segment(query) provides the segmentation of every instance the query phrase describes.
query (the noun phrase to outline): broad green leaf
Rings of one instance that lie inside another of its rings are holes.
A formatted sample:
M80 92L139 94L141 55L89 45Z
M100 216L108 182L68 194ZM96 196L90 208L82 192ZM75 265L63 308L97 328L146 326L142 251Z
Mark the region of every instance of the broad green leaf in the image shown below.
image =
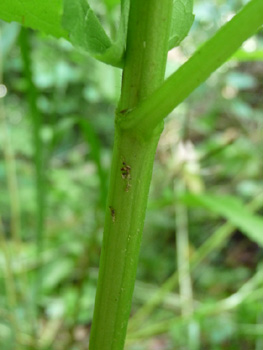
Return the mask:
M118 32L118 37L114 43L109 39L97 17L94 13L86 0L78 0L74 1L70 0L64 0L63 22L63 27L67 30L70 40L73 44L89 53L93 56L102 61L111 65L120 66L122 59L125 47L127 28L129 5L129 0L124 0L121 3L121 14L120 26ZM75 21L77 17L79 21Z
M184 198L187 203L191 205L197 205L202 206L215 213L223 217L228 220L242 231L243 234L247 235L251 240L255 241L258 245L263 246L263 218L257 215L250 212L239 199L231 196L218 196L205 194L203 195L197 195L188 194Z
M193 9L193 0L174 0L172 19L170 36L169 43L169 49L171 49L179 45L182 40L186 37L192 25L194 20Z
M65 30L64 31L61 24L62 6L62 0L44 0L46 1L38 0L0 0L0 18L5 21L10 22L14 21L20 23L24 26L50 34L56 37L67 37L67 34Z
M129 0L121 0L121 16L117 40L113 44L105 32L99 20L89 5L87 0L76 0L72 1L68 0L0 0L0 19L9 22L17 22L25 26L51 35L57 37L62 37L70 41L75 46L104 62L116 66L121 66L122 59L125 47L127 29L129 5Z
M107 8L111 10L112 9L120 3L120 0L104 0L104 2L107 7Z
M119 28L117 37L111 48L105 53L105 57L109 59L111 59L111 57L115 57L117 58L117 62L121 62L116 65L121 65L123 57L126 47L126 42L128 26L129 9L130 5L130 0L121 0L121 14Z
M67 258L63 258L58 260L57 260L52 263L48 266L46 270L44 284L44 288L50 290L54 288L61 282L69 276L73 269L73 262L71 259Z
M69 34L69 38L72 43L77 46L81 48L85 48L89 52L95 55L100 55L104 53L111 46L111 42L104 30L96 15L94 13L86 0L64 0L64 4L62 22L63 26Z

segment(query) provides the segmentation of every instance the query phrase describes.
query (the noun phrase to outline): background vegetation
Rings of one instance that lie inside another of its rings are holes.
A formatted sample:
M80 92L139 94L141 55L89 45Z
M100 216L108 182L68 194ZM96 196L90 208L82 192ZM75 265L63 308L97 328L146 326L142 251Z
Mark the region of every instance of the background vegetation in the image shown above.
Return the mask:
M78 52L65 40L60 41L1 22L0 147L0 345L3 350L46 349L87 349L95 295L109 168L113 138L114 110L120 94L121 71L98 62ZM219 349L250 349L261 350L263 346L263 285L262 256L263 234L263 150L263 36L262 32L246 42L236 55L172 113L167 122L157 153L127 343L126 350ZM191 31L180 47L169 52L167 75L179 67L203 41L209 37L246 2L238 0L218 1L196 0L194 11L196 18ZM110 16L109 30L114 31L117 1L101 1L92 4L103 20L106 13Z

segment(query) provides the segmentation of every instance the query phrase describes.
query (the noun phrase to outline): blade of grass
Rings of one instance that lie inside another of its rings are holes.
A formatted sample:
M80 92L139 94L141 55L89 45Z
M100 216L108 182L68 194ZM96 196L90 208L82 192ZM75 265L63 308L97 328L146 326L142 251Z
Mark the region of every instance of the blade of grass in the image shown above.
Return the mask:
M2 217L0 215L0 242L4 256L5 267L3 269L4 281L6 292L7 299L8 303L8 308L10 312L10 321L12 330L13 340L12 342L15 349L18 345L18 341L17 337L19 332L19 324L16 316L17 304L17 293L16 289L15 280L12 270L12 261L13 257L8 246L4 233L2 221Z
M11 314L10 319L13 326L15 342L18 344L20 338L19 334L21 331L19 324L20 324L16 316L19 303L26 297L26 287L28 284L27 276L23 272L21 279L14 274L13 264L16 260L18 253L20 253L22 248L22 243L20 235L21 234L20 209L19 191L16 170L16 161L8 128L6 118L6 113L2 98L0 100L0 120L3 125L3 136L4 140L3 145L3 150L7 172L8 191L10 199L11 221L11 236L15 252L11 251L6 241L1 218L0 217L1 233L1 241L5 257L6 266L4 268L6 272L6 289L8 302ZM0 81L2 81L2 58L0 55ZM12 47L13 41L8 46L7 44L5 53L7 54ZM21 288L18 293L16 289L16 282L21 282Z
M193 299L193 290L190 270L189 247L188 218L188 209L184 203L177 201L175 206L175 210L176 218L175 216L176 248L179 290L181 299L181 310L182 316L189 317L191 320L187 327L187 342L189 350L196 350L200 349L200 343L199 324L191 318L194 312ZM185 192L185 186L183 178L177 178L174 182L174 189L175 195L180 192L180 194Z
M210 254L216 250L220 249L227 241L233 232L235 228L235 226L227 222L218 229L199 247L195 253L191 258L190 263L191 269L196 269L203 260ZM153 311L158 305L160 305L167 294L176 287L178 280L178 273L176 270L173 275L166 280L155 295L138 310L133 316L130 322L129 326L129 330L133 330L139 328L143 322ZM248 210L252 212L256 211L262 207L263 201L262 194L260 194L255 198L247 206Z
M176 251L178 274L179 288L180 294L182 298L181 302L182 314L191 315L193 311L193 307L192 303L193 297L192 285L190 272L189 251L188 224L188 213L185 204L181 203L177 200L175 207L176 219L175 217L176 247ZM181 182L184 180L180 179L175 181L174 186L174 190L176 193L180 193L185 190L185 185Z
M21 236L20 238L21 230L20 207L19 193L17 177L16 164L15 157L13 149L6 117L5 109L3 103L2 98L0 98L0 121L2 133L3 141L2 145L5 162L6 173L10 207L11 217L11 236L16 245L18 249L21 242ZM2 82L2 70L1 65L2 61L0 56L0 82Z
M103 166L101 159L101 143L92 126L87 119L79 119L79 124L83 134L85 140L90 147L90 154L97 168L97 171L100 182L100 201L101 205L104 209L106 205L107 191L107 174Z
M237 307L247 300L261 300L263 288L257 288L262 286L263 280L263 270L261 266L261 269L244 284L237 292L226 298L219 301L204 304L200 304L194 312L193 316L196 320L213 315L225 312L230 311ZM179 325L188 324L191 320L191 316L185 314L184 316L163 321L157 323L143 328L131 334L130 334L128 343L129 345L135 341L142 338L144 339L155 335L164 333L168 331L172 328Z
M46 189L45 182L44 151L43 142L41 136L41 131L43 120L37 104L38 92L33 80L31 50L31 46L28 29L22 28L20 34L19 41L24 74L26 81L26 95L29 112L33 126L32 139L34 154L35 186L36 210L35 208L36 228L36 252L37 258L40 262L39 267L36 271L33 293L33 302L30 309L34 320L32 324L33 339L35 343L34 345L37 349L38 335L37 337L38 328L37 330L38 307L37 307L41 293L43 276L42 275L42 263L41 263L44 244L44 233L45 217Z

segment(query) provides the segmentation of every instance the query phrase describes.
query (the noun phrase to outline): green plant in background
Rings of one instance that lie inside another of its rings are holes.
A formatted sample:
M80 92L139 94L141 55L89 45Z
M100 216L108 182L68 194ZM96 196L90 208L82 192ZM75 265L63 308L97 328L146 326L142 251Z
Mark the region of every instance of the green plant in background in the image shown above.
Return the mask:
M122 350L124 345L135 280L142 233L155 153L163 127L163 120L176 107L213 72L235 53L241 44L258 30L263 25L263 0L252 0L235 16L193 54L191 58L166 80L164 78L168 51L179 44L187 34L193 22L192 0L151 0L144 2L137 0L121 0L121 14L117 33L111 37L107 34L98 18L86 0L72 1L47 1L36 4L36 1L3 1L0 5L0 17L6 21L16 21L25 26L68 40L75 46L99 60L122 69L123 75L120 100L116 110L114 145L104 230L104 234L95 307L90 340L90 350ZM31 84L29 91L31 113L34 117L35 153L39 208L38 213L38 230L40 247L43 221L43 182L42 175L43 150L40 143L39 128L40 119L37 112L34 88L28 67L29 63L27 55L26 37L22 35L22 52L25 64L25 72ZM218 202L212 198L198 196L196 200L192 197L191 201L206 207L213 207L214 211L228 217L231 223L244 227L249 233L251 227L261 227L256 219L239 220L240 202L230 203L235 208L234 213L226 210L229 200ZM95 146L92 152L102 184L105 178ZM211 247L206 246L193 259L193 265L197 264ZM137 316L137 320L144 317L156 301L156 296L155 301ZM90 128L84 124L82 129L89 138L94 136ZM166 323L148 331L149 333L170 327ZM252 240L260 236L260 228L251 233ZM113 2L108 0L107 7L111 7ZM201 307L199 315L205 312ZM173 284L174 278L169 283Z

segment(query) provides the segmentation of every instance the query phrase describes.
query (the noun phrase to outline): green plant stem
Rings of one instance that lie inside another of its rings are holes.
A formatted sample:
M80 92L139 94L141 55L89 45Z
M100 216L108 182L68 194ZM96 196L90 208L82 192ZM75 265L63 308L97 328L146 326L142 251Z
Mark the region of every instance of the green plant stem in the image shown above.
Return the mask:
M189 317L191 320L187 326L187 342L189 350L196 350L200 349L200 328L198 323L193 319L194 307L193 292L190 266L189 247L188 218L188 210L187 206L179 201L177 201L175 207L176 221L175 219L176 229L176 251L178 271L178 276L179 288L181 303L181 309L182 317ZM182 177L174 181L174 193L185 193L186 189L183 176Z
M14 275L12 269L12 253L10 253L10 249L8 246L7 241L5 237L2 221L2 217L0 215L0 242L4 257L4 262L5 268L3 269L4 281L9 311L10 313L10 321L13 332L14 341L13 343L14 349L17 349L18 342L19 324L17 320L16 312L18 303L17 302L17 295Z
M180 289L181 303L182 315L191 315L193 312L193 296L191 276L190 272L189 249L188 224L188 213L186 205L177 201L175 206L176 220L175 222L176 226L176 251L178 271L179 291ZM181 193L185 192L185 185L182 178L178 180L175 180L174 187L175 193Z
M228 22L209 40L199 49L195 52L191 58L166 80L164 84L135 109L127 113L125 119L119 115L118 122L121 128L145 136L149 135L156 126L176 107L183 101L203 82L232 55L233 55L243 42L256 32L263 23L263 0L252 0L232 19Z
M26 88L26 94L29 112L32 122L33 127L32 134L32 146L34 151L35 181L35 190L36 206L35 210L36 228L36 245L37 247L36 256L39 262L39 267L36 271L36 274L34 282L33 295L32 294L33 302L28 301L29 306L32 330L32 338L34 343L33 348L38 349L37 323L38 313L38 306L42 285L42 263L43 243L45 214L45 201L46 197L45 192L45 182L44 159L43 142L41 137L42 117L37 105L38 91L34 83L32 71L31 46L28 29L22 27L20 34L20 40L19 40L24 73L27 85Z
M11 235L13 240L16 244L16 248L19 248L21 244L21 239L20 235L21 231L20 208L19 191L18 186L16 166L14 151L12 145L9 129L6 117L5 108L1 100L0 102L0 125L2 130L3 142L3 152L5 161L7 180L7 184L9 195L10 204L11 220ZM0 71L0 73L0 83L2 80ZM1 67L1 61L0 64Z
M111 175L108 199L101 259L93 322L91 331L90 350L121 350L124 346L126 332L135 280L142 233L154 158L161 128L156 129L147 141L120 129L116 125ZM167 58L168 42L173 0L151 0L144 2L137 0L132 0L130 6L127 48L124 66L121 98L118 109L119 113L133 108L156 89L163 81Z

